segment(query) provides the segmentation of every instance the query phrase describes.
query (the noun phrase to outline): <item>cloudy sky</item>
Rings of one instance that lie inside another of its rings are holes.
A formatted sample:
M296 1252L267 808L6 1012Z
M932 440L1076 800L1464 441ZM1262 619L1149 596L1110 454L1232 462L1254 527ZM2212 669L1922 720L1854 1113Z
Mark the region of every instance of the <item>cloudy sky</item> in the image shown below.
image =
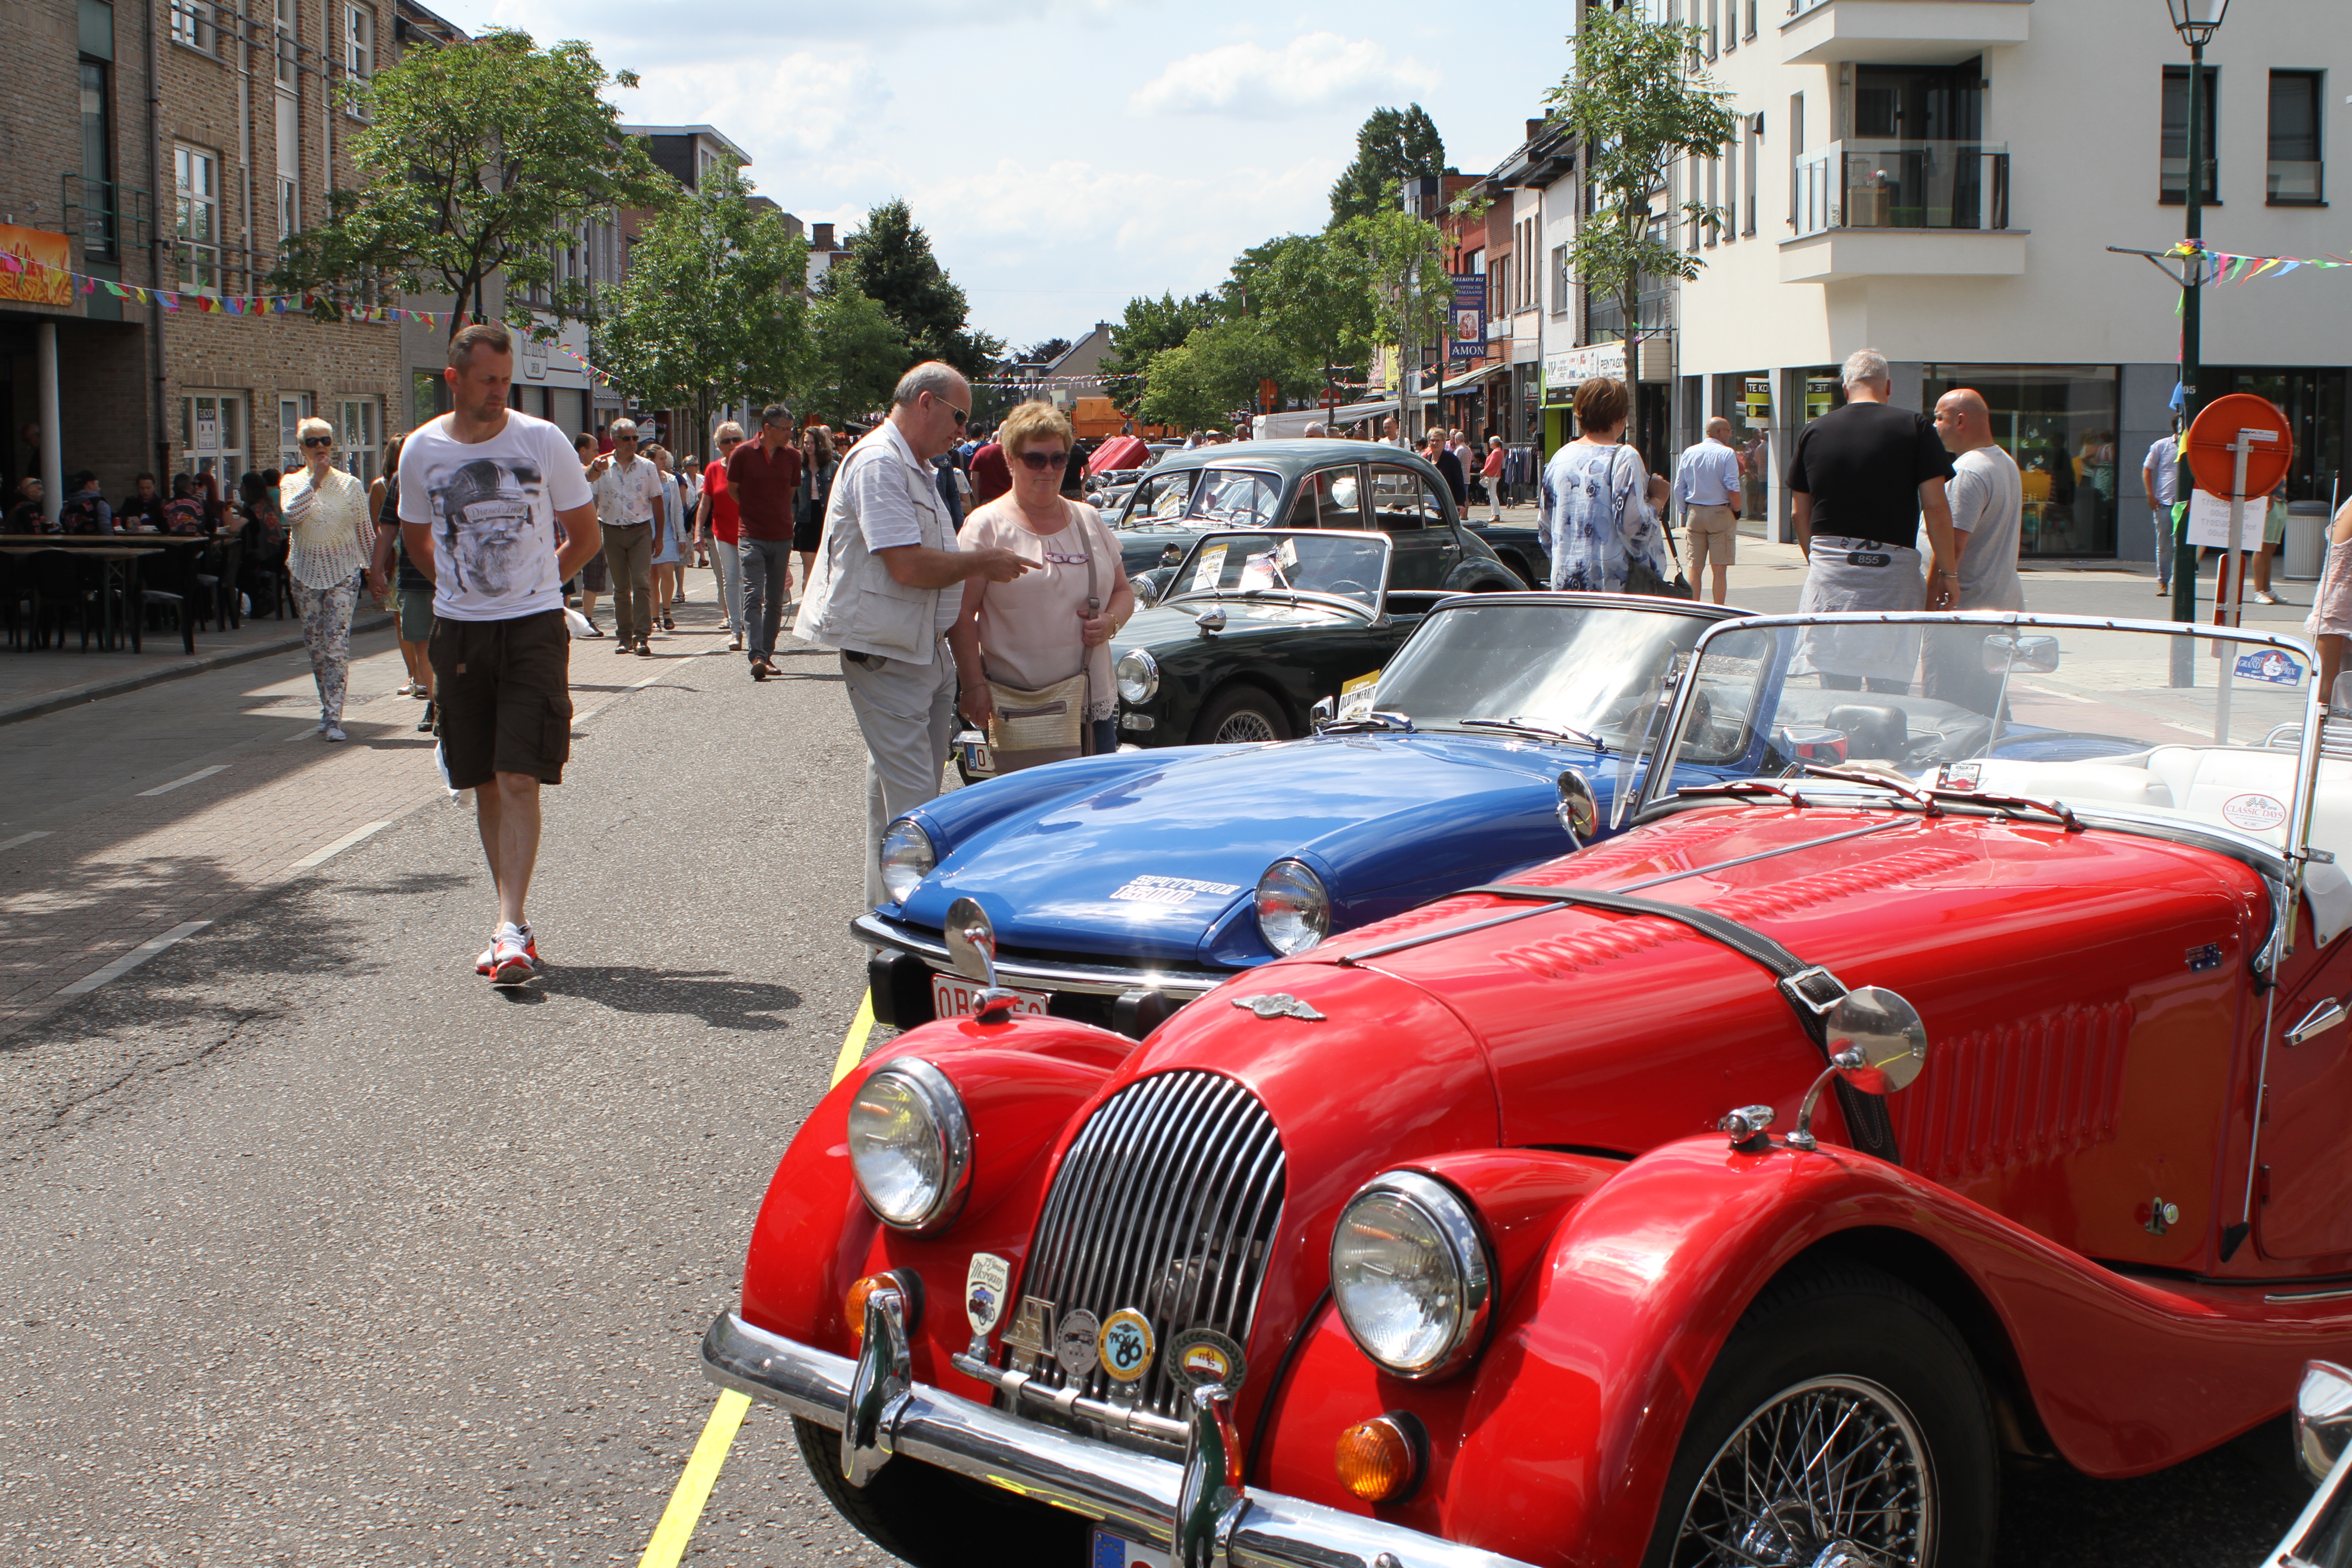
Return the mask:
M1322 226L1330 184L1353 154L1353 133L1372 107L1420 101L1433 115L1457 167L1484 170L1518 143L1544 90L1565 70L1568 4L1493 0L1465 11L1380 0L1311 9L1176 5L1164 0L855 0L739 8L604 0L428 0L460 26L517 26L539 38L585 37L608 68L637 70L643 85L614 98L630 123L710 123L751 153L755 184L804 221L853 226L874 203L903 195L971 303L973 323L1020 346L1115 319L1131 295L1213 286L1238 250L1275 235Z

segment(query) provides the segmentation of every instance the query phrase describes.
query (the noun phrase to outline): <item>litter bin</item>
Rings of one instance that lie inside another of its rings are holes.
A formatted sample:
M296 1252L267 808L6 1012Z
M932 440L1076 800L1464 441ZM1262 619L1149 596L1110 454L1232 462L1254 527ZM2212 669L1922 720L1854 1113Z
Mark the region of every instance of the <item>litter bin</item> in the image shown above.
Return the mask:
M2325 540L2329 519L2327 505L2321 500L2290 501L2283 551L2284 577L2291 581L2316 581L2322 574L2326 552Z

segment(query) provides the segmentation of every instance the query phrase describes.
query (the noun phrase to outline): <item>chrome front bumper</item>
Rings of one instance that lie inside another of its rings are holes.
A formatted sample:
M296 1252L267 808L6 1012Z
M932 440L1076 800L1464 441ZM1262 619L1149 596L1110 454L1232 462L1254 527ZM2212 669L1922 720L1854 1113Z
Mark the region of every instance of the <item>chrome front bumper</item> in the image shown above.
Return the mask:
M1186 1003L1215 988L1239 971L1131 965L1034 962L999 954L995 962L996 981L1004 986L1115 997L1138 990L1154 991ZM957 973L944 942L867 912L851 921L852 936L860 942L915 954L940 973Z
M716 1319L701 1342L704 1371L712 1382L842 1433L844 1477L859 1486L897 1455L1066 1510L1169 1552L1177 1568L1530 1568L1517 1560L1326 1507L1265 1492L1230 1489L1223 1482L1234 1434L1204 1398L1185 1463L1151 1457L1020 1419L909 1379L897 1292L877 1289L868 1300L864 1351L856 1363L759 1329L730 1312Z

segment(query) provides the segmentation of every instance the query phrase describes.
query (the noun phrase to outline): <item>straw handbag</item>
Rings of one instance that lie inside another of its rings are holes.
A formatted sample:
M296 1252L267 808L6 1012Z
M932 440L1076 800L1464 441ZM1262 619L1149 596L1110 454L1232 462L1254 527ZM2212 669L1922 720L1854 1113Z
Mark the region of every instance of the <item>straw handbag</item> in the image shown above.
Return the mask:
M1082 642L1079 670L1071 677L1039 689L1023 689L992 680L989 682L992 712L990 724L990 744L998 774L1086 754L1090 728L1085 720L1090 695L1089 666L1092 653ZM1097 566L1092 546L1091 530L1082 519L1073 519L1087 557L1089 593L1087 605L1089 617L1099 613Z

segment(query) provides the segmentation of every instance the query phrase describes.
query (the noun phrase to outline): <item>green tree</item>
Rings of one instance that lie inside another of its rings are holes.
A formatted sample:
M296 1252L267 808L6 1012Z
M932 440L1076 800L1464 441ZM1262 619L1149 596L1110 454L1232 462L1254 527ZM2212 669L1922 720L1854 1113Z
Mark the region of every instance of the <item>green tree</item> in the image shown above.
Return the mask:
M1272 380L1282 396L1303 396L1322 389L1322 363L1305 361L1255 317L1239 317L1196 328L1181 345L1160 351L1150 361L1142 408L1145 417L1155 422L1193 427L1227 425L1240 413L1258 406L1262 383Z
M940 359L973 379L986 374L1003 350L1003 341L968 328L968 299L939 263L927 233L913 221L907 203L898 198L871 209L863 226L847 237L844 247L852 252L849 283L877 304L898 324L917 360Z
M1146 297L1132 299L1126 306L1121 321L1111 328L1111 345L1101 365L1108 394L1118 408L1131 416L1142 411L1148 370L1157 353L1181 345L1195 329L1223 319L1225 308L1216 293L1205 292L1182 300L1168 293L1156 300Z
M1357 155L1330 191L1330 224L1335 226L1398 205L1400 183L1410 176L1443 174L1445 149L1434 124L1418 103L1403 110L1384 107L1374 110L1357 132Z
M1452 285L1442 257L1442 236L1434 225L1393 206L1349 221L1336 237L1358 260L1371 321L1371 342L1398 349L1401 363L1397 388L1402 395L1408 373L1419 367L1423 344L1444 342L1442 334L1452 299Z
M1579 8L1579 31L1569 39L1575 57L1571 70L1545 98L1554 120L1567 125L1580 144L1591 205L1572 244L1572 263L1588 290L1619 300L1630 362L1640 333L1639 300L1644 278L1695 279L1703 264L1698 256L1671 244L1671 224L1658 221L1675 212L1653 213L1675 158L1713 156L1734 136L1737 121L1724 92L1696 62L1703 31L1693 26L1649 21L1639 9ZM1721 214L1694 200L1680 206L1680 216L1711 232L1721 230Z
M635 86L633 73L608 75L584 43L568 40L541 50L520 31L496 28L466 44L442 47L420 40L372 79L342 87L346 100L364 107L368 120L351 140L359 180L330 195L328 218L287 241L268 286L315 294L319 314L336 318L346 305L373 303L374 283L456 297L452 336L468 309L481 311L485 280L503 270L509 320L534 323L533 300L566 314L591 314L584 283L556 283L555 255L584 222L623 207L660 208L677 196L677 184L656 168L640 142L620 132L618 112L601 97L607 85Z
M836 426L845 419L862 419L884 408L903 370L917 361L901 329L877 302L849 285L821 288L810 302L805 362L797 387L803 413Z
M628 390L656 407L698 405L714 394L759 405L782 395L796 380L805 351L806 242L787 233L778 211L751 205L747 184L730 168L709 175L701 190L674 204L642 232L631 248L628 275L612 294L597 338L599 357Z
M1326 367L1360 365L1369 355L1378 318L1364 252L1342 232L1285 236L1246 250L1234 262L1225 291L1231 310L1245 313L1313 374L1313 392L1322 389Z

